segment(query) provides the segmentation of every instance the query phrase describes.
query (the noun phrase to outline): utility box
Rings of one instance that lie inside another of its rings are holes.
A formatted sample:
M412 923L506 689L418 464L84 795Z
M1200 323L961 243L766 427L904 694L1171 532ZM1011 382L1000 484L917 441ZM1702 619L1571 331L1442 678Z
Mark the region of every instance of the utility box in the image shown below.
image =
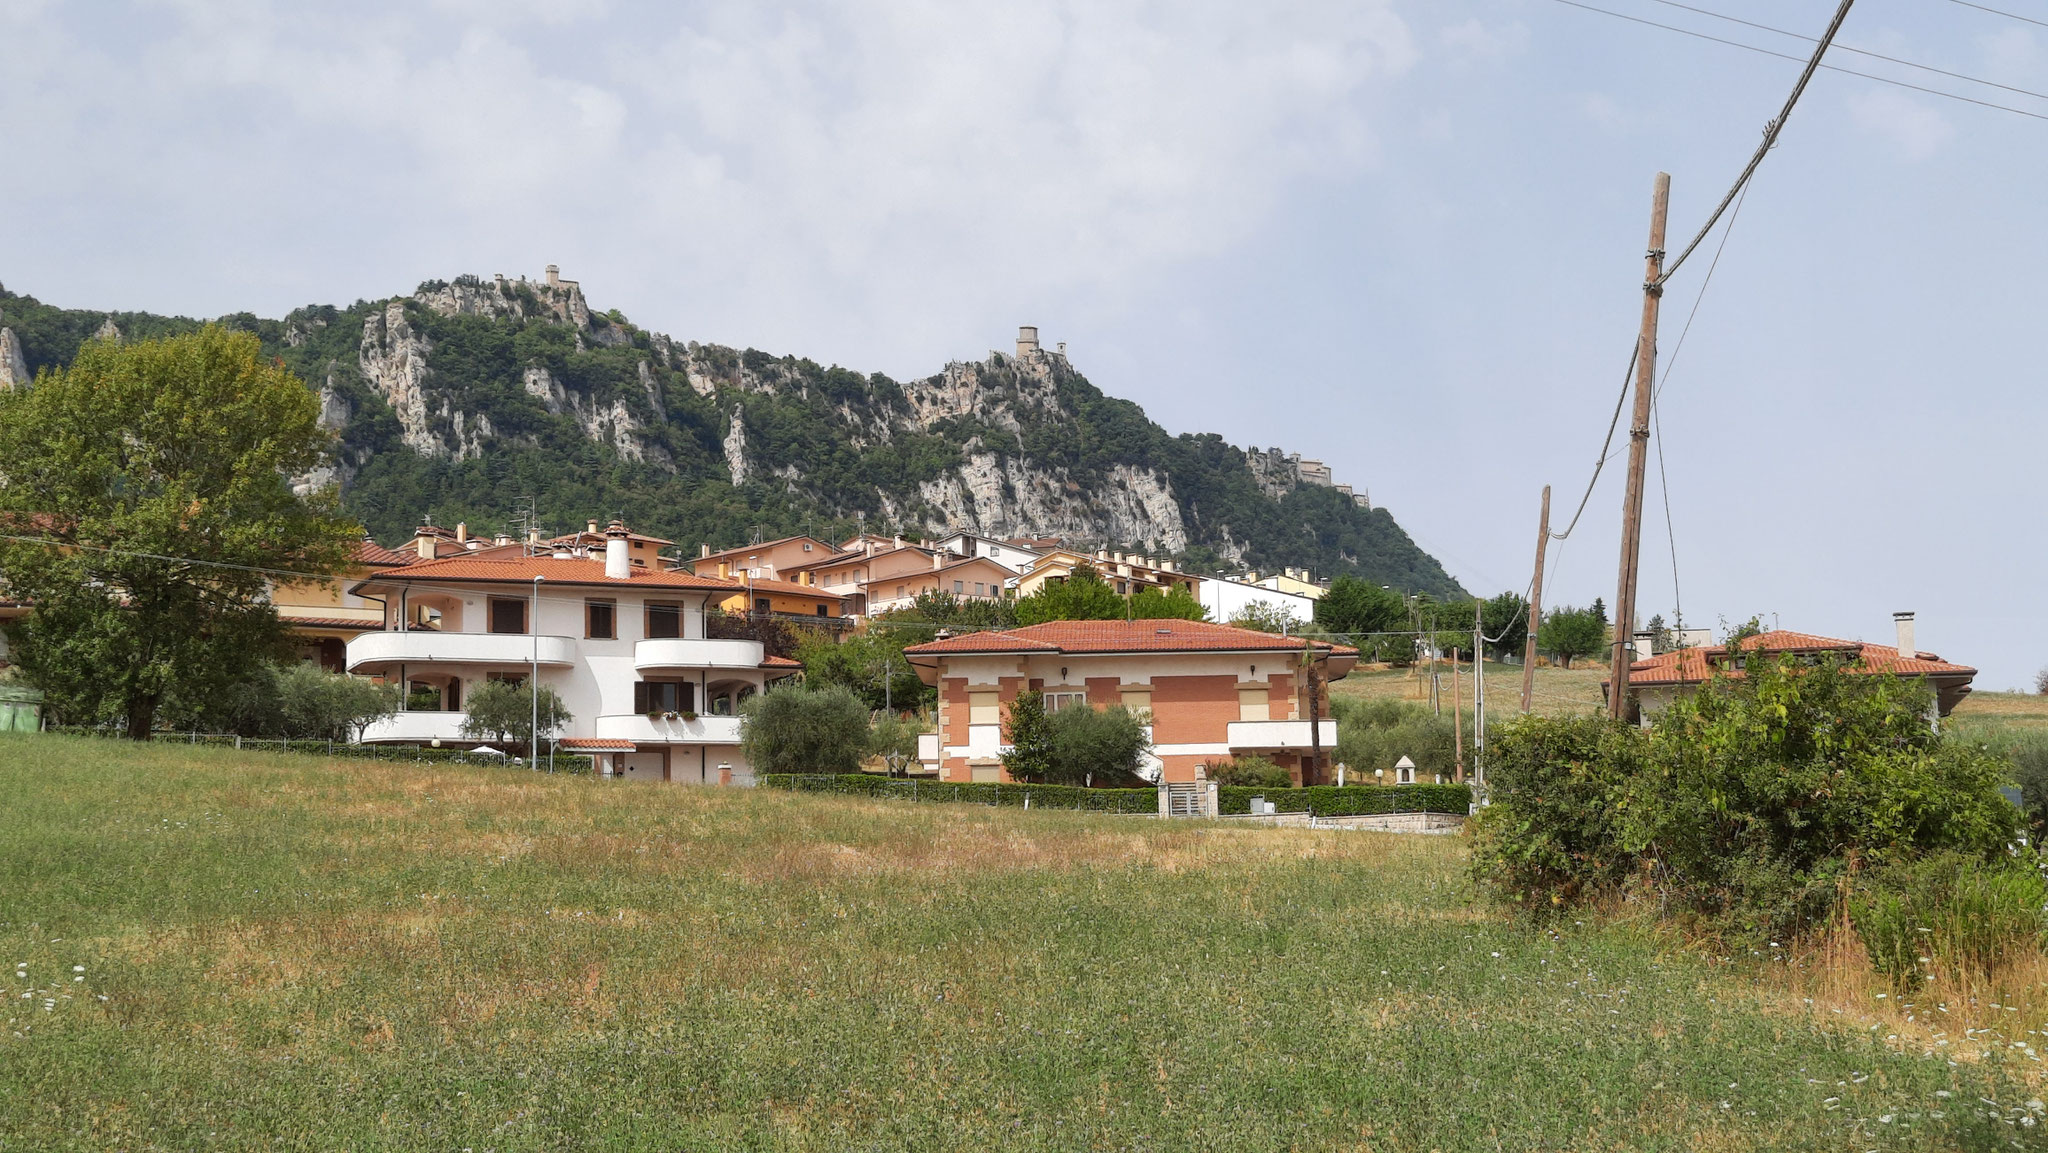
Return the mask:
M0 684L0 732L40 732L42 697L40 692L26 687L10 684Z

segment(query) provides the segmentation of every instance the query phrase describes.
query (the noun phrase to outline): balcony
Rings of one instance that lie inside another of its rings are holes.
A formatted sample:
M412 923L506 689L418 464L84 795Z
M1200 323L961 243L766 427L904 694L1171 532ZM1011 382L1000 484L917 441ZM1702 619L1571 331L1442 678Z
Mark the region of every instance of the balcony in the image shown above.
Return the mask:
M1233 721L1227 725L1227 743L1233 751L1281 750L1300 751L1312 749L1310 723L1304 720ZM1338 727L1336 720L1323 720L1319 722L1321 747L1326 750L1335 749Z
M467 718L466 713L443 711L406 711L365 726L361 739L365 743L429 743L434 740L468 743L461 735L461 729Z
M599 715L595 720L593 736L600 739L624 739L640 744L739 744L741 729L740 717L701 714L693 720L678 718L673 720L636 714Z
M685 668L758 669L765 659L763 646L760 642L744 640L667 638L638 641L635 645L635 668L639 670Z
M570 637L542 635L440 632L431 630L365 633L347 642L347 666L350 672L370 671L404 663L527 666L538 656L538 663L545 666L563 666L575 664L576 644Z

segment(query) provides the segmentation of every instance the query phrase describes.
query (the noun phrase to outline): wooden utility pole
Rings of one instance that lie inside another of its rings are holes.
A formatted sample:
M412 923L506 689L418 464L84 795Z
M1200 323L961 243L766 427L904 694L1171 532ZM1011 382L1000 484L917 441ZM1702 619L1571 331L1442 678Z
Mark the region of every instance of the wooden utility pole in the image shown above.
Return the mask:
M1319 784L1322 765L1322 744L1320 740L1320 703L1317 676L1317 653L1313 641L1305 641L1302 669L1306 709L1310 727L1311 757L1302 774L1304 786Z
M1670 179L1669 174L1658 173L1654 182L1652 218L1646 264L1643 307L1635 367L1634 395L1617 596L1614 615L1615 638L1611 650L1610 715L1618 719L1626 716L1633 627L1639 570L1642 511L1652 399L1655 385L1656 346Z
M1454 754L1454 780L1458 783L1463 783L1465 779L1465 768L1459 678L1459 661L1455 646L1450 656L1453 678Z
M1541 604L1544 566L1549 536L1550 485L1543 488L1538 539L1529 605L1529 617L1524 658L1524 669L1521 700L1521 713L1526 714L1532 709L1533 679L1537 654L1537 641L1541 618Z

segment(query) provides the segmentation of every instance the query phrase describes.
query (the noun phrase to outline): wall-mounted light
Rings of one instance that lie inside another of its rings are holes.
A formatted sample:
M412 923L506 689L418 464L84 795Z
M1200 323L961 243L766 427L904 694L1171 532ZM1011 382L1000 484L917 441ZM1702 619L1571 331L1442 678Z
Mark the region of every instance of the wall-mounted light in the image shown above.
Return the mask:
M1258 667L1254 664L1250 666L1250 671L1251 675L1256 675L1256 668Z
M1060 676L1063 683L1064 683L1068 675L1068 671L1067 667L1062 667L1060 670Z

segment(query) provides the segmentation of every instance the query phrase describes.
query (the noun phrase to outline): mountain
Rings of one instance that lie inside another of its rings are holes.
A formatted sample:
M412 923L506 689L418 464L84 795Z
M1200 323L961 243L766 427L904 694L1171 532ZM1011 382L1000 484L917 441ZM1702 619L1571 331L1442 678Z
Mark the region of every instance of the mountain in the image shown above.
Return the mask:
M1385 511L1333 484L1327 469L1278 450L1238 449L1213 434L1169 436L1134 403L1104 395L1059 352L1020 339L1017 354L951 364L927 378L903 382L789 356L676 340L588 306L580 288L550 267L543 280L468 277L423 283L412 295L344 307L308 306L277 320L236 313L217 322L251 332L320 394L324 422L340 437L334 462L305 483L340 482L347 506L380 538L402 537L424 520L509 531L530 502L551 531L610 514L689 546L740 544L758 534L974 530L993 536L1064 536L1082 544L1174 555L1191 569L1304 567L1325 574L1350 572L1404 590L1454 596L1463 590ZM145 338L192 329L202 322L153 314L61 309L0 289L0 388L69 361L86 338Z

